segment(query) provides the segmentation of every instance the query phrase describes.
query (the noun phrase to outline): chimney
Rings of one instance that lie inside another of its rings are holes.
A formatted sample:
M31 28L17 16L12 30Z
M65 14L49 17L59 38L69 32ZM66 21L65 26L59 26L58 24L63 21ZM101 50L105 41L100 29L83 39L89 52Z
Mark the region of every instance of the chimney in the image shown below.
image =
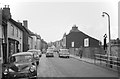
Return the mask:
M10 19L11 17L11 15L9 5L5 5L5 7L3 9L3 17L4 15L6 19Z
M22 23L20 21L19 23L19 19L17 23L21 26L22 26Z
M29 21L25 20L23 22L24 27L28 28L28 22Z
M75 30L79 28L75 25L73 25L72 29Z

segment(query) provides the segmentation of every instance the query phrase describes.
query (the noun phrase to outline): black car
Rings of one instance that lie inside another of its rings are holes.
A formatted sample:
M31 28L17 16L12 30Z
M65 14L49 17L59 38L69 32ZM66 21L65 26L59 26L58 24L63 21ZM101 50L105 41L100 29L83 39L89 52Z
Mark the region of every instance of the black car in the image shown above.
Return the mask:
M37 67L35 61L35 59L33 57L33 53L29 52L23 52L14 54L10 57L10 61L9 64L6 64L3 69L4 69L2 73L2 78L5 79L16 79L23 78L36 79L37 75Z

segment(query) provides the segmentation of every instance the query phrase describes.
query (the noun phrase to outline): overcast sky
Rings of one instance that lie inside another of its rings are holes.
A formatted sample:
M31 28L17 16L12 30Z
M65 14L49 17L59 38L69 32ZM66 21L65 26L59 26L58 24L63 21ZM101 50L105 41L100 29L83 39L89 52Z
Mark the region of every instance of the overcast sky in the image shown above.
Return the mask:
M102 17L102 13L103 11L107 12L110 16L111 22L111 37L112 39L116 39L118 36L118 0L79 0L81 1L76 0L66 1L68 0L62 1L55 1L47 0L43 1L31 0L27 1L22 0L18 2L19 1L11 0L2 0L0 8L1 7L5 7L2 5L10 5L11 15L12 13L12 18L17 21L18 20L22 22L24 20L28 20L28 27L31 31L40 35L42 39L43 39L48 42L52 41L56 41L62 39L64 33L66 33L68 34L74 24L76 24L77 27L78 25L78 29L88 35L99 40L103 41L103 36L106 32L108 36L108 16Z

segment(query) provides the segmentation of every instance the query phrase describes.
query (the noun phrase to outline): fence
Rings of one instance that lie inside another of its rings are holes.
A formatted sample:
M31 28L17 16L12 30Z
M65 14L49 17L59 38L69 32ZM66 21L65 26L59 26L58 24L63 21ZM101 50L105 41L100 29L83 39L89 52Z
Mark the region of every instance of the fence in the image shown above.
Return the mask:
M105 66L119 72L120 74L120 57L112 56L105 55L99 54L95 54L94 59L94 63L98 65L98 64L104 66Z

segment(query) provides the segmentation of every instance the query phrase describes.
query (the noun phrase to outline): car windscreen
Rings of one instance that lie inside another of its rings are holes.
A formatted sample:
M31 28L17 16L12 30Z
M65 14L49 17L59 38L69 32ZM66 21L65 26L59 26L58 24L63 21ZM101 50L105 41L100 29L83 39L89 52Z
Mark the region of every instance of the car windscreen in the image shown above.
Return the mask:
M32 56L30 55L19 55L17 56L12 56L11 58L11 62L20 63L27 63L32 61Z
M47 52L53 52L53 50L52 49L48 49Z
M69 53L68 50L60 50L60 52L67 53Z

